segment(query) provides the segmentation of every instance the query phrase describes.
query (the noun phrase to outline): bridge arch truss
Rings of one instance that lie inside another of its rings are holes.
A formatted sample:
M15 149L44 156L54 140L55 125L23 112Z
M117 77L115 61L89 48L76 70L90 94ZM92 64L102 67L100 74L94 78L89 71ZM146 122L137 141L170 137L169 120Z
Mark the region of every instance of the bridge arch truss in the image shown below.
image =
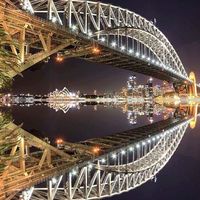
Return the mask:
M148 65L152 65L168 73L173 74L184 80L189 80L184 67L177 53L165 35L156 27L154 23L135 13L127 9L99 2L80 0L68 0L64 1L58 0L45 0L41 1L35 0L23 0L24 4L23 8L34 14L42 16L46 15L47 19L59 24L59 25L64 26L74 34L87 39L110 49L115 50L127 55L143 61ZM17 0L16 4L20 2Z
M182 139L190 121L185 121L177 125L144 140L139 142L114 151L102 156L93 162L86 165L80 168L75 168L66 175L64 187L59 187L61 180L64 176L57 177L54 181L54 187L51 179L48 184L48 188L32 188L24 193L24 195L29 196L34 200L39 198L44 199L82 199L97 199L117 195L131 190L141 185L150 180L154 179L159 171L166 165L176 150Z

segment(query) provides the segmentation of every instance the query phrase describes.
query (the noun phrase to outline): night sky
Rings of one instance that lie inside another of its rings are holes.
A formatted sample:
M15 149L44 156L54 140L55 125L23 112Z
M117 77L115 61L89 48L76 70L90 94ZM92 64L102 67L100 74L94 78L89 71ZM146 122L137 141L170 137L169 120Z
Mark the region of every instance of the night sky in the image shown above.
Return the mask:
M104 92L117 91L126 85L126 81L128 76L134 73L109 66L104 66L73 59L67 60L60 64L55 63L54 58L47 64L42 63L23 73L24 77L16 77L14 82L13 91L16 93L39 93L44 94L50 92L56 88L61 89L65 86L74 91L79 91L91 93L95 88L100 93ZM170 0L166 1L156 0L112 0L104 1L127 8L145 17L150 20L157 19L157 26L167 37L177 51L185 67L187 72L194 71L200 78L200 69L199 71L200 58L199 54L200 50L200 14L199 10L200 6L200 2L196 0ZM65 115L60 112L56 113L48 108L37 107L37 109L33 108L14 108L13 113L16 123L24 122L24 126L27 130L36 129L46 136L53 137L56 133L56 136L64 136L66 133L66 138L70 140L77 140L109 134L132 128L126 119L126 115L119 110L110 108L101 108L96 112L91 108L84 108L79 111L71 111ZM156 183L150 182L135 190L120 196L113 197L112 200L129 200L133 199L140 200L199 200L200 198L200 160L199 156L200 148L200 140L199 131L200 125L194 130L188 129L186 134L176 153L167 165L157 177L158 179ZM144 82L149 78L138 75L139 82ZM71 133L79 136L72 138Z

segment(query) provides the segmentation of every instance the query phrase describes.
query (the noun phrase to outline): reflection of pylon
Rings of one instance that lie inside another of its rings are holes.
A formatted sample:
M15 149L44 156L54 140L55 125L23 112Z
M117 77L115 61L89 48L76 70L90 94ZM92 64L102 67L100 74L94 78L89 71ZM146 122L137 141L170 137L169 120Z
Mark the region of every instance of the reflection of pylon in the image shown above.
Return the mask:
M194 104L190 105L190 113L193 117L191 121L190 122L190 128L193 129L196 127L197 119L198 104L192 105Z

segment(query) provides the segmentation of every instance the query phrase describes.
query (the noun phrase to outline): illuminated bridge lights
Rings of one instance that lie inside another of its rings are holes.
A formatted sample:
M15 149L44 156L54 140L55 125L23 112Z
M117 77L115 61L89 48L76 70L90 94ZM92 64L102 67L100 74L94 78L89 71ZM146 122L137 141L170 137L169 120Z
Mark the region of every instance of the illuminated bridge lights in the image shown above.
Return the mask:
M59 144L57 145L62 144L63 144L64 141L62 141L64 140L60 138L56 140L56 144Z
M133 49L129 49L128 51L130 55L131 54L134 52Z
M144 55L142 55L142 59L145 59L147 57Z
M126 50L125 49L125 46L121 46L120 49L122 51Z
M100 41L104 43L106 41L105 37L102 37L101 36Z
M56 184L58 180L54 177L52 179L52 184Z
M140 55L140 53L138 52L136 52L136 56L139 57Z
M97 47L93 47L92 52L95 54L100 54L101 50Z
M27 11L31 13L32 15L34 12L34 10L29 0L23 0L23 2L22 0L20 4L22 7L22 9Z
M76 171L78 170L73 169L71 172L72 175L75 176L76 176L78 172Z
M123 155L125 155L126 151L124 150L122 150L121 153Z
M111 159L116 159L117 158L117 154L115 153L113 153L111 157L113 158Z
M150 56L143 54L138 51L135 52L135 55L134 53L134 49L126 49L125 45L123 45L121 44L118 48L118 50L122 52L126 52L129 55L134 55L139 58L142 60L146 61L150 63L159 67L162 68L162 71L167 70L175 74L180 76L180 77L184 78L184 76L175 70L171 67L165 64L161 61L156 60L159 58L155 58L155 55L154 58L151 58ZM110 43L110 46L115 49L118 46L116 41L115 40ZM105 37L100 37L99 40L101 43L105 43L106 39Z
M89 162L88 167L90 170L93 168L93 164L91 163L90 164Z
M73 24L71 27L72 31L76 31L78 29L76 25Z
M72 3L65 5L54 0L49 1L45 1L41 8L40 0L33 3L33 0L17 0L13 3L20 8L24 5L24 9L29 10L35 15L39 13L44 13L44 18L53 21L54 25L54 32L51 38L53 50L47 53L46 48L47 44L44 44L44 37L40 34L41 30L38 30L38 33L29 37L41 36L33 39L40 41L41 56L40 60L36 55L34 58L35 59L33 63L36 63L56 52L61 51L65 48L77 42L84 47L85 44L81 43L82 40L86 38L90 40L98 43L98 41L109 50L109 46L111 51L114 49L130 56L135 56L142 61L149 61L146 63L149 67L149 63L156 65L154 66L164 67L160 71L170 71L172 75L166 74L170 78L174 78L183 80L187 80L188 76L180 59L175 50L166 37L155 25L141 16L129 10L124 10L123 8L109 4L101 3L82 1L78 3L74 0L70 1ZM62 46L64 41L69 40L65 36L65 34L60 34L66 26L66 34L68 30L73 31L79 36L74 38L66 46ZM28 55L34 55L33 48L30 44L30 53L22 55L26 58L19 61L23 62L29 59ZM35 27L38 22L38 18L32 15L31 27ZM49 35L52 24L47 20L45 27L47 31ZM67 20L65 21L59 17L62 16L67 8L69 15L66 15ZM116 29L116 24L120 24L120 27L128 27L128 31L122 28ZM122 20L114 15L117 11L124 20ZM26 37L30 32L29 26L26 30ZM18 20L26 19L27 13ZM60 35L62 35L59 43L56 39ZM20 70L22 71L31 66L31 64ZM27 43L31 39L27 37L25 43ZM115 61L118 68L123 66L117 64L118 61ZM8 26L15 28L13 23ZM13 77L17 74L13 72L11 76ZM155 59L155 62L151 62L151 59ZM90 57L85 57L84 59L90 59ZM110 14L108 14L107 10L110 10ZM58 58L58 62L63 60ZM86 51L84 55L89 54ZM42 23L46 23L44 19ZM136 26L140 23L140 27ZM161 55L161 47L163 52ZM135 54L136 50L139 52ZM80 55L82 56L82 51Z
M140 144L137 144L136 147L137 149L140 148Z
M89 29L88 33L87 33L89 37L92 37L93 35L92 31L90 30Z
M92 152L95 154L99 154L101 150L100 147L96 146L97 147L93 147Z
M134 151L134 147L129 147L129 151Z
M117 45L117 44L114 40L111 44L112 47L116 47Z
M54 16L53 15L52 19L51 19L53 23L56 23L57 22L57 18Z
M62 53L57 53L56 60L58 62L62 62L64 59Z
M59 195L67 195L66 191L70 191L71 199L82 200L90 198L96 199L118 194L131 190L145 183L153 177L164 167L176 150L180 142L191 119L183 122L177 123L173 126L162 128L158 128L159 132L158 134L155 129L152 133L154 136L147 135L136 141L130 142L128 146L125 146L126 142L123 144L119 144L119 149L116 145L114 151L112 145L106 150L107 154L95 154L92 158L89 156L87 161L87 155L81 152L80 156L73 156L69 155L64 152L49 145L47 149L41 145L39 138L29 142L28 138L34 139L34 136L30 135L26 132L22 132L26 136L25 141L26 145L33 142L38 143L40 151L42 150L43 154L40 153L41 159L40 163L44 163L43 169L48 163L47 159L44 160L47 150L53 151L49 154L53 157L49 160L56 161L51 163L54 170L52 174L49 174L50 178L47 176L40 176L41 172L38 175L33 173L29 176L38 176L40 181L44 181L48 180L51 186L59 187L59 190L55 189L56 198L59 199ZM57 173L61 173L66 174L65 187L59 186L61 179L54 176ZM44 193L43 189L38 187L39 188L34 189L32 194L37 196L37 192L43 191L42 195L47 195L48 187ZM79 195L84 191L84 187L89 189L86 191L93 191L87 193L87 198ZM100 151L101 146L95 145L92 150L96 152ZM57 163L57 158L59 158L59 162L64 162L65 164L60 169ZM113 187L116 183L120 183L120 192ZM95 193L97 188L101 188L102 193L99 195ZM27 177L21 174L22 180L20 183L24 183ZM108 186L115 189L108 193L106 188L109 188L104 186ZM68 166L71 166L68 171L63 173L63 169L67 169ZM49 168L47 170L42 172L44 174L48 174ZM126 184L132 181L135 183L128 185L128 189ZM153 137L156 141L152 143L150 141ZM86 157L83 161L82 154ZM30 182L26 183L30 186ZM133 176L137 179L132 179ZM34 162L35 167L37 166ZM25 186L23 189L28 187ZM20 129L21 134L22 129ZM98 139L96 141L98 144Z
M139 56L142 60L150 62L155 65L160 67L167 68L165 69L169 68L161 62L160 63L157 59L157 61L154 59L150 59L152 58L144 54L142 54L138 51L136 51L135 54L135 56L139 58ZM122 45L120 46L119 47L119 51L126 52L128 53L126 54L133 55L134 55L134 49L126 49L125 45L120 44ZM114 48L118 46L116 41L115 40L110 43L110 44L112 48ZM104 43L106 40L106 38L104 37L100 37L99 40L100 42Z

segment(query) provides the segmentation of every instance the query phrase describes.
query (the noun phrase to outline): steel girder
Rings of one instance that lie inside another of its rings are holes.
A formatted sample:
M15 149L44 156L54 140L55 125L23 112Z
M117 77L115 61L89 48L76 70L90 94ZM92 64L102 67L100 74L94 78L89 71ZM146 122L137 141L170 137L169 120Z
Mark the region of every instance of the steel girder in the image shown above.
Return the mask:
M76 171L73 171L67 174L67 180L63 186L57 188L56 194L48 199L70 199L70 200L75 199L97 199L117 195L135 188L154 178L156 175L167 163L176 150L189 124L190 120L184 121L164 131L162 131L147 139L115 151L116 152L111 152L92 163L88 163L88 165L81 168L77 167ZM31 199L35 200L38 199L47 199L49 192L49 188L34 188ZM138 157L138 151L140 155Z
M48 21L38 17L22 11L14 7L13 8L13 4L6 0L0 3L0 27L5 30L7 34L7 38L11 43L10 47L9 47L13 54L17 55L19 57L20 65L17 71L13 70L6 72L9 77L12 78L19 72L19 73L25 70L31 66L46 59L50 56L66 48L70 45L74 43L75 41L66 31L62 26L56 25Z
M111 64L111 65L153 76L169 81L182 81L186 80L191 82L189 79L181 61L173 47L164 35L152 22L147 20L139 15L126 9L104 3L81 0L41 0L14 0L15 5L29 12L42 18L45 18L58 25L58 29L62 25L66 32L73 34L70 37L76 39L77 43L75 46L81 46L83 50L77 52L73 50L65 51L61 49L55 49L54 53L59 51L63 51L64 56L69 57L79 57L101 63L97 56L91 53L91 48L86 51L84 50L90 42L91 47L94 45L99 45L102 49L102 53L104 53L104 48L106 49L105 53L112 52L120 57L124 56L131 60L123 65L116 62ZM38 62L37 60L33 63L31 63L25 67L25 69ZM111 46L114 40L116 46ZM45 59L44 55L39 61ZM44 44L43 40L40 41ZM48 57L50 54L45 56Z
M13 195L15 195L20 191L38 184L47 180L51 177L56 176L63 173L71 167L69 166L74 164L79 158L78 154L74 155L70 155L59 150L48 143L34 136L21 128L21 126L17 126L11 122L1 129L0 142L1 144L5 144L9 141L9 145L7 145L5 153L1 156L0 161L1 167L4 166L0 171L0 199L6 199ZM91 159L91 156L87 157Z
M104 43L110 43L109 37L113 35L117 36L116 41L118 49L123 45L127 47L127 52L122 52L127 54L128 51L133 45L130 39L132 39L140 43L139 46L144 45L143 50L139 51L138 48L132 50L140 52L141 57L145 55L146 59L150 58L152 61L155 57L159 62L159 66L164 69L182 77L182 78L189 79L180 58L171 44L162 32L155 26L153 22L149 21L137 14L129 10L120 7L98 2L79 0L45 0L41 1L35 0L29 0L29 3L32 7L35 14L40 14L47 15L48 19L52 20L52 13L53 12L59 24L62 24L80 34L81 33L97 41L101 41L102 36L106 36ZM123 40L129 36L127 41L120 42L119 40ZM151 51L151 54L147 54L143 51ZM51 7L55 8L52 11ZM124 39L119 38L123 36Z
M12 159L6 163L6 167L3 173L1 173L1 181L0 185L1 189L0 197L4 198L9 195L14 197L21 189L30 188L23 193L27 198L36 199L45 199L48 195L48 199L74 199L78 199L97 198L121 193L127 191L136 187L150 179L163 167L173 154L185 131L187 126L191 120L190 115L188 120L182 119L168 119L149 125L130 130L120 133L100 138L95 138L77 143L63 142L63 152L45 142L35 137L12 123L7 126L3 133L7 133L11 138L12 134L15 141L11 147L9 155ZM43 187L42 185L38 188L32 189L32 187L47 180L48 189ZM93 152L94 147L99 147L99 153ZM4 138L8 138L5 134L1 134Z

